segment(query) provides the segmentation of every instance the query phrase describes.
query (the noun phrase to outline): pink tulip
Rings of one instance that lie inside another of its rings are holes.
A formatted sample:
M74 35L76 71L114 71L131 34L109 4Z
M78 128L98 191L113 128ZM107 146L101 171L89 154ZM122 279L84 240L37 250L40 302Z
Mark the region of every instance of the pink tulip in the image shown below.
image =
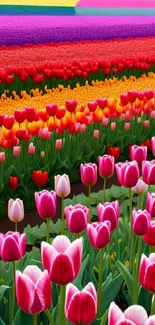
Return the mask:
M46 269L43 273L37 266L33 265L28 265L22 274L20 271L16 271L16 292L17 302L19 306L25 313L30 314L37 314L42 312L49 308L51 304L52 300L52 290L49 275L47 270Z
M48 131L48 128L40 128L39 133L38 131L38 136L43 139L46 140L50 139L51 135L51 132Z
M152 220L149 225L149 227L148 231L144 236L143 238L146 243L151 246L155 246L155 220Z
M105 222L103 221L109 220L111 224L111 231L112 231L117 228L118 222L120 215L120 208L119 203L117 200L112 202L107 202L103 204L100 203L97 207L97 211L99 220L101 222Z
M62 198L63 198L67 197L70 193L71 190L70 185L70 181L68 175L64 174L63 175L59 175L55 176L55 191L57 195L58 196Z
M80 291L72 284L71 283L67 285L66 292L65 310L66 318L74 325L78 325L82 324L83 325L87 325L92 324L96 316L97 310L97 294L94 286L91 282L86 285L82 291Z
M16 157L20 155L21 150L19 149L21 149L20 146L14 146L13 149L13 156L17 156Z
M42 160L45 156L45 152L43 150L40 154L40 158L41 156Z
M151 139L152 153L155 158L155 136L151 138Z
M146 324L144 325L154 325L155 323L155 315L151 316L150 316L146 322Z
M151 112L151 118L154 119L155 119L155 110Z
M141 194L145 193L148 189L148 185L140 179L139 179L137 183L132 189L134 191L138 194L140 195Z
M145 120L143 123L144 128L148 128L149 126L149 120Z
M66 223L69 230L70 231L74 233L79 233L83 231L87 228L87 225L89 217L90 212L88 208L80 204L78 204L74 206L70 205L65 208Z
M35 200L38 213L41 217L46 219L48 218L52 218L55 216L56 212L56 192L52 191L42 190L44 191L36 192L35 195Z
M8 202L8 216L11 221L17 223L15 222L19 222L23 220L24 216L24 208L23 201L17 198L18 199L12 200L14 199L10 199Z
M124 121L125 119L125 114L123 112L120 116L120 121ZM126 122L126 124L127 124L127 123Z
M47 269L50 276L51 281L59 285L65 285L73 281L77 276L79 272L81 266L83 246L82 238L76 240L71 243L67 236L59 235L53 240L52 245L48 244L45 242L41 242L41 256L42 262L44 269Z
M152 217L150 218L155 218L155 193L148 193L147 196L146 205L146 209L150 215Z
M130 130L131 124L129 123L125 123L125 130L128 131Z
M96 139L100 138L99 137L99 130L94 130L93 137Z
M26 234L22 234L21 236L18 232L10 232L12 231L8 232L4 235L1 232L0 235L0 257L6 262L10 262L19 260L25 255L26 251Z
M101 157L100 155L98 158L98 163L99 173L100 177L105 178L110 178L114 173L115 164L115 160L113 156L108 155L105 155Z
M148 210L140 210L136 211L135 208L132 213L132 227L133 231L136 235L141 236L147 234L148 230L149 230L150 220L151 220L150 215L147 211Z
M135 161L131 161L133 162L119 163L118 163L115 165L117 177L119 182L121 185L122 186L130 188L135 186L137 183L140 175L139 170L138 163Z
M109 121L109 119L105 117L103 117L102 122L102 126L106 126L105 127L108 125Z
M139 275L139 281L140 283L144 288L152 293L155 293L155 283L154 279L155 269L155 253L153 253L148 256L150 257L146 257L143 253L142 255L140 264Z
M35 154L35 147L32 142L31 144L30 142L28 149L28 154L32 155Z
M145 310L142 306L137 305L133 305L126 309L124 313L121 310L113 301L110 305L108 319L108 325L150 325L152 324L148 322L149 319Z
M132 161L134 160L138 162L138 164L140 164L147 159L147 147L145 146L142 147L142 146L133 145L131 148L130 152L130 156Z
M149 185L154 185L155 183L155 160L151 161L143 161L142 164L142 174L144 182Z
M90 187L94 185L97 181L97 165L93 163L88 163L83 165L83 164L80 165L81 179L82 183L86 186Z
M61 150L62 148L63 143L62 139L56 139L55 143L55 147L57 150Z
M95 222L91 224L88 224L87 228L88 232L89 242L90 240L91 245L97 249L100 249L106 246L110 241L110 237L111 225L110 221L106 221L102 222Z
M4 163L6 159L6 157L5 152L0 152L0 163Z
M132 111L131 110L127 110L125 114L125 119L126 121L131 120L132 120L133 114L132 116Z
M116 129L116 122L112 122L110 127L112 132L113 131Z
M80 133L81 132L85 133L86 131L86 125L84 124L82 124L81 127Z

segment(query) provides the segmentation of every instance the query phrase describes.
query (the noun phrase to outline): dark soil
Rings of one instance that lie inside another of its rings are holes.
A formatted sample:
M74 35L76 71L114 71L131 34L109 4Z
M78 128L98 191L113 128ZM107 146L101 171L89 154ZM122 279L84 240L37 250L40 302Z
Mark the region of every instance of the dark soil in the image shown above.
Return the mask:
M33 210L26 213L24 218L23 221L18 224L18 228L19 232L23 232L23 230L28 224L32 227L37 225L39 226L44 221L38 214L36 209ZM76 195L83 193L87 196L88 194L88 188L87 188L80 182L76 183L71 184L71 193L68 198L72 198L75 194ZM6 218L7 219L0 219L0 232L5 233L8 231L14 231L14 224L10 220ZM56 215L54 219L52 219L55 223L59 217L60 219L61 213L61 200L62 199L58 198L57 203L57 210ZM98 182L96 183L92 189L92 192L97 192L103 188L103 179L99 178ZM112 186L113 185L119 185L116 175L114 175L114 176L107 180L107 186L108 188Z

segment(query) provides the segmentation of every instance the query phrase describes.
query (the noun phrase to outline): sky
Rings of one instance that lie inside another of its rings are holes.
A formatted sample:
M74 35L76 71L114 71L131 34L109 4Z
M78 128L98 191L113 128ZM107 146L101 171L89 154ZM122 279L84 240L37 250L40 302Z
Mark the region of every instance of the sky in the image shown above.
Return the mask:
M0 4L13 5L36 5L53 6L75 6L79 0L0 0Z

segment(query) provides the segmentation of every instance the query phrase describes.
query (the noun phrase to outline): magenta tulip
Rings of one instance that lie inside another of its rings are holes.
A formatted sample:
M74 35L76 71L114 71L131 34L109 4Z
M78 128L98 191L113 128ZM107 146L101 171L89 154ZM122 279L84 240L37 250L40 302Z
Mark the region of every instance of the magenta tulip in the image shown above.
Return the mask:
M66 292L65 310L66 318L74 325L87 325L92 324L96 316L97 310L97 294L94 286L93 283L88 283L82 291L80 291L71 283L67 285Z
M125 123L125 130L128 131L130 130L131 125L128 121L128 123Z
M137 235L141 236L147 234L148 230L149 230L150 220L150 214L146 211L148 210L140 210L136 211L135 208L132 213L132 226L133 232Z
M88 187L92 187L97 181L97 165L93 163L88 163L86 164L81 164L80 167L81 176L81 180L84 185Z
M63 198L67 197L70 193L71 190L70 185L70 181L68 175L64 174L63 175L59 175L55 176L55 191L57 195L58 196L62 198Z
M138 194L140 195L144 193L148 190L148 186L145 182L140 179L139 179L137 183L132 189L134 191Z
M61 150L62 149L63 141L62 139L56 139L55 143L55 147L57 150Z
M4 163L6 159L6 157L5 152L0 152L0 163Z
M113 301L110 305L108 319L108 325L151 325L151 323L147 321L149 321L151 317L149 319L145 309L141 306L137 305L133 305L126 309L124 313L121 310Z
M138 162L138 164L143 164L141 163L147 159L147 147L145 146L142 147L142 146L133 145L131 148L130 155L132 161L134 160Z
M155 136L151 138L151 141L152 153L155 158ZM155 111L154 112L155 114Z
M91 224L88 224L87 228L88 232L89 242L90 240L91 245L97 249L101 249L108 245L108 244L110 241L111 228L111 224L110 221L105 221L103 222L95 222Z
M90 210L86 207L82 205L78 204L74 206L71 205L66 207L65 209L66 223L69 230L70 231L74 233L79 233L83 231L87 228L87 224L89 219Z
M20 148L21 150L20 146L14 146L13 149L13 156L18 157L20 154L20 150L21 152Z
M23 220L24 216L24 208L23 201L17 198L18 199L12 200L14 199L10 199L8 202L8 216L11 221L17 223L15 222L19 222Z
M59 285L65 285L73 281L77 276L79 272L81 265L83 247L82 238L76 240L71 243L67 236L59 235L53 240L52 245L45 243L47 242L42 242L41 247L41 257L44 269L47 269L50 276L51 281Z
M16 271L16 292L17 302L19 306L25 313L32 314L38 314L44 311L50 307L52 300L52 290L49 275L47 270L46 269L43 273L37 266L33 265L28 265L22 274L20 271Z
M146 205L146 209L149 213L151 217L151 218L155 218L155 193L148 193L147 196Z
M94 138L97 139L99 138L99 130L94 130L93 135Z
M115 166L116 168L116 172L118 180L122 187L123 186L129 188L130 188L134 187L137 183L140 175L139 170L138 164L136 161L132 161L132 162L121 163L117 163Z
M139 281L140 283L144 288L152 293L155 293L155 283L154 279L155 269L155 253L153 253L148 256L150 257L146 257L143 253L142 255L140 264L139 275Z
M147 244L151 246L155 246L155 220L152 220L149 225L149 227L148 232L144 235L143 239L144 237L144 240Z
M52 218L55 216L56 212L56 193L53 191L50 192L46 190L42 190L44 191L36 192L35 195L35 200L38 213L41 217L46 219L48 218Z
M155 183L155 160L151 161L143 161L142 166L142 174L144 182L149 185L154 185Z
M21 236L18 232L10 232L12 231L8 232L4 235L1 232L0 235L0 257L6 262L11 262L19 260L25 255L26 251L26 234L22 234Z
M109 220L111 224L111 231L112 231L117 228L119 218L120 214L120 208L119 203L117 200L112 202L107 202L103 204L100 203L97 207L98 217L100 222L105 222L103 221Z
M110 178L114 173L115 164L115 160L113 156L108 155L105 155L101 157L100 155L98 158L98 163L99 173L100 177L105 178Z

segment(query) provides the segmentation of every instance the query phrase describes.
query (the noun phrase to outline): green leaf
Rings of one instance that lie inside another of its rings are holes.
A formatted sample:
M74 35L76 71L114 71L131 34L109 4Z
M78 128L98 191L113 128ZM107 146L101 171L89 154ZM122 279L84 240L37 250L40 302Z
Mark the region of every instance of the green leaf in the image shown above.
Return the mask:
M138 304L144 307L148 314L150 314L150 310L152 299L152 294L148 291L142 287L140 287L139 291L138 300Z
M108 309L107 309L102 318L100 325L106 325L108 318Z
M129 301L131 302L133 290L133 278L131 274L130 274L128 269L119 261L117 261L116 264L117 267L119 272L121 273L125 282L127 286L128 290Z
M0 288L0 303L1 301L2 300L4 295L5 295L6 290L11 289L11 287L5 285L1 285Z
M81 265L80 271L77 277L74 281L73 284L80 290L82 290L82 278L86 267L89 259L89 255L87 255L87 256L84 260Z
M23 324L21 325L33 324L33 320L32 315L24 313L20 308L19 308L15 316L13 325L19 325Z
M0 316L0 325L6 325L6 322L5 324L1 317Z

